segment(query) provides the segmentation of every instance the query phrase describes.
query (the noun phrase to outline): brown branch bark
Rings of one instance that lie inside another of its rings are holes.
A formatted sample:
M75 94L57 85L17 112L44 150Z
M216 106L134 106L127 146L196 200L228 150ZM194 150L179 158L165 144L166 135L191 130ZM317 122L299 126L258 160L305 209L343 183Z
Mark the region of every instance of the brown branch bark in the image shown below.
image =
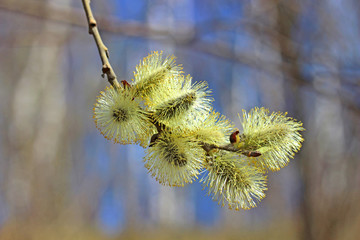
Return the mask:
M242 149L237 148L231 144L223 145L224 146L219 146L212 144L201 143L202 148L203 148L207 153L214 149L222 150L232 152L238 153L248 157L256 157L261 156L261 153L257 151L253 151Z
M93 35L95 42L97 46L102 63L102 76L106 75L109 83L116 89L121 88L121 87L118 81L115 73L108 59L109 59L109 53L108 49L103 42L98 29L97 24L92 12L90 5L90 0L82 0L83 5L86 15L88 23L89 30L89 34Z

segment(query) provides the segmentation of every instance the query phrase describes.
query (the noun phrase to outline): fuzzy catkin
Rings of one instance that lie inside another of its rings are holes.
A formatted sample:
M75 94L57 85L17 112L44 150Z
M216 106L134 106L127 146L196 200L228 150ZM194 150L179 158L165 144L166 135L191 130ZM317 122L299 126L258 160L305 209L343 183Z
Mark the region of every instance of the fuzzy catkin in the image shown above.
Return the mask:
M243 132L241 144L242 149L259 151L262 156L255 158L250 158L253 164L259 168L273 170L271 171L276 171L285 166L294 155L301 147L301 142L304 140L299 132L304 130L302 123L286 116L288 113L274 112L270 114L268 109L262 108L255 108L248 112L244 111L243 112L242 120L239 115L239 117L243 127Z

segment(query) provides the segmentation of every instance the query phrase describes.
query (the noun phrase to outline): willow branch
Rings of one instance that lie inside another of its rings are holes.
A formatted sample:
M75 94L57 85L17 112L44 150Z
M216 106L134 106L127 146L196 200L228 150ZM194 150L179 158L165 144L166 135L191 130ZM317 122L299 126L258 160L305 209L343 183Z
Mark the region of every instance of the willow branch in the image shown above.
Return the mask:
M106 75L109 83L115 88L120 88L120 85L118 81L115 73L109 61L109 53L108 49L103 42L98 29L97 24L92 12L90 5L90 0L82 0L83 6L86 14L88 25L89 30L89 34L93 35L95 42L97 46L102 63L102 76Z
M94 39L96 43L103 66L102 69L103 75L106 74L109 82L114 88L121 88L116 76L110 64L109 59L109 53L108 49L104 44L102 40L98 29L97 24L92 12L90 5L90 0L82 0L83 6L86 14L89 30L89 34L93 35ZM206 152L210 152L211 150L216 149L228 151L235 152L242 154L249 157L256 157L262 155L256 151L252 151L237 149L231 144L226 145L222 146L217 146L212 144L200 143L202 147ZM157 140L159 135L166 126L160 123L154 119L151 112L145 114L156 128L158 132L151 137L150 144L150 148ZM126 83L131 87L126 81L122 81L123 84Z

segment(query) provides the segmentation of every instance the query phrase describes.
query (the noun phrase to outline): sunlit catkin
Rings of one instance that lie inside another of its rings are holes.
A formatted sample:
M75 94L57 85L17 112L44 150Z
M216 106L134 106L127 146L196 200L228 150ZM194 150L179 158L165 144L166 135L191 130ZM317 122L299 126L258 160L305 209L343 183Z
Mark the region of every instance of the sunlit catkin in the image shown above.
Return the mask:
M153 94L157 94L157 90L159 86L164 85L171 78L179 76L182 72L181 71L181 66L175 64L175 56L170 56L163 58L162 52L158 52L154 51L142 60L136 67L136 72L134 72L134 79L132 84L135 89L135 96L143 97L143 100L147 101L149 97L153 96Z
M226 205L231 209L239 210L240 209L249 209L255 207L258 202L265 197L264 191L267 190L266 185L266 177L260 169L249 165L240 160L237 154L229 152L221 152L208 157L205 162L206 176L201 180L208 189L208 194L212 196L214 200L218 201L222 206Z
M288 113L274 112L270 114L268 109L263 108L255 108L248 112L243 111L242 119L240 118L243 128L243 134L241 137L240 147L247 150L254 150L259 152L262 154L260 157L250 158L256 167L264 169L268 169L275 171L285 166L294 155L301 147L301 142L304 140L299 132L304 130L301 123L285 115Z
M164 85L160 86L159 89L158 94L154 95L151 102L151 106L154 112L154 117L156 120L165 124L178 126L183 124L188 119L203 118L210 113L212 100L210 97L210 93L206 82L198 82L191 85L191 78L189 75L185 77L183 76L177 79L174 79L174 84L179 87L171 87Z
M130 90L124 90L122 89L116 90L112 87L108 87L100 93L95 104L93 117L97 127L106 139L112 140L116 143L126 144L135 143L139 143L144 147L146 147L151 136L155 131L154 127L145 116L143 111L139 104L139 102L134 99L133 94Z
M227 118L219 113L213 111L204 119L197 119L192 122L192 126L190 126L191 130L191 134L194 139L199 142L209 144L222 145L228 143L228 137L232 130L233 126Z
M203 149L198 145L180 134L176 134L164 131L157 139L151 147L147 150L147 154L144 160L145 161L145 165L151 175L160 183L164 185L175 186L183 186L188 183L192 183L195 178L196 180L202 165L204 154Z

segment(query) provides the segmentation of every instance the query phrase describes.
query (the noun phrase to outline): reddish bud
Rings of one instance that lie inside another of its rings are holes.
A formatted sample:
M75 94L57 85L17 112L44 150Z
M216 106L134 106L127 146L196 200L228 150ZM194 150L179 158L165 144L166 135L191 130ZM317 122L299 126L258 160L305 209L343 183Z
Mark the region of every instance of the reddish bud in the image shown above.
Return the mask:
M122 83L124 88L131 88L131 85L125 80L121 80L121 84Z
M234 144L240 142L239 131L240 130L237 130L231 134L229 138L231 144Z

